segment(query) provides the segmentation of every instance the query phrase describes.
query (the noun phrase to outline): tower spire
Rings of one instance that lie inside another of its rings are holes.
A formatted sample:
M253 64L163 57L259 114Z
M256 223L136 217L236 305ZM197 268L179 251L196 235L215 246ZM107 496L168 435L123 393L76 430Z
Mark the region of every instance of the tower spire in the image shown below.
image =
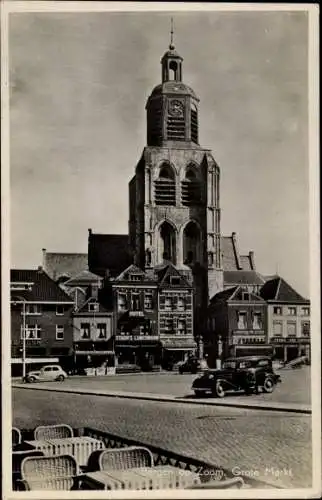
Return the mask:
M175 48L173 42L174 29L173 28L173 17L171 17L171 25L170 38L170 42L169 49L172 50Z

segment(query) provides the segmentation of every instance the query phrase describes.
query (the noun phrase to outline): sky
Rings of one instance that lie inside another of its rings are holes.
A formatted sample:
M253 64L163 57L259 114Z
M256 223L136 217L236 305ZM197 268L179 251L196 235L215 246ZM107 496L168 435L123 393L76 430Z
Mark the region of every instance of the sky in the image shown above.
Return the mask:
M146 101L154 86L161 82L160 59L168 47L171 14L174 20L174 43L183 60L183 81L194 89L200 99L199 118L200 145L211 149L221 171L220 201L222 212L222 233L226 236L236 231L241 254L255 251L256 268L265 275L278 273L300 293L309 297L309 193L308 136L308 21L306 12L220 12L146 13L10 13L9 28L10 112L11 267L34 268L42 263L42 248L56 252L87 252L88 227L98 233L128 233L128 185L146 142Z

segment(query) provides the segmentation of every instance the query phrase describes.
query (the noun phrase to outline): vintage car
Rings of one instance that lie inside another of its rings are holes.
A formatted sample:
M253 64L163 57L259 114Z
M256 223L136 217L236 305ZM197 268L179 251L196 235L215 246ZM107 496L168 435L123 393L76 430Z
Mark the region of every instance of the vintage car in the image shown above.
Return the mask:
M177 367L180 374L186 373L190 373L195 374L199 371L200 371L200 363L199 359L195 357L191 357L186 360L186 361L178 363Z
M25 378L25 381L30 383L38 381L64 381L67 377L67 373L58 365L47 365L38 370L28 372Z
M259 392L260 387L265 393L272 393L277 383L281 382L280 376L273 371L271 358L264 356L253 356L249 357L228 358L224 361L221 369L209 369L193 381L192 388L195 394L200 397L208 393L221 398L225 396L226 392L233 391L244 391L248 394Z

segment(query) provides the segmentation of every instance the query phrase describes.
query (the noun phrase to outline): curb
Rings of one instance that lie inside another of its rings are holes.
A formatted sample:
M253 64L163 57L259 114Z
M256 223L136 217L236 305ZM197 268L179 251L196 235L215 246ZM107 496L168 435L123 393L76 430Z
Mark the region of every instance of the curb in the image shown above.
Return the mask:
M54 392L78 394L79 395L86 395L118 398L150 401L165 402L184 404L195 404L211 406L216 406L238 408L258 410L286 412L304 414L312 414L312 409L308 405L288 405L284 403L255 403L236 402L217 400L196 399L182 398L173 396L156 394L146 394L126 392L100 391L85 389L63 388L53 388L46 386L39 387L21 384L12 384L12 388L16 388L30 390L50 391Z

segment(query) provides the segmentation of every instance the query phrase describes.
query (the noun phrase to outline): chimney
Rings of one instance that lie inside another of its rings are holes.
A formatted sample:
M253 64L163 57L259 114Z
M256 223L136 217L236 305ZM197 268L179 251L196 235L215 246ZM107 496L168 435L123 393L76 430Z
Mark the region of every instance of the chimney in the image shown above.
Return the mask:
M44 268L45 270L46 268L46 248L42 248L42 265Z
M232 232L232 239L234 250L236 260L237 268L238 270L242 270L242 267L240 259L238 247L237 242L237 237L236 232Z
M89 227L88 232L89 238L92 234L92 229L90 228Z
M42 266L38 266L37 271L40 273L44 272L43 271L43 267Z
M254 251L249 251L249 257L251 268L252 270L256 270L254 258Z

